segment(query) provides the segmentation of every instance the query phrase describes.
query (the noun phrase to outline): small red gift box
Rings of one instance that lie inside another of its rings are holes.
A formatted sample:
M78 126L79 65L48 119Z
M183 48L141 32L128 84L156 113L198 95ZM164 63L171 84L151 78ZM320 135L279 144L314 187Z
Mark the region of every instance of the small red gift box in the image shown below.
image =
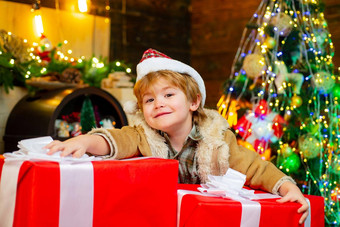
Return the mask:
M68 193L74 201L92 201L89 207L93 206L93 214L92 223L87 222L87 226L176 226L178 162L174 160L167 160L163 159L149 158L150 159L127 160L117 161L113 160L99 161L92 161L93 181L89 187L93 192L93 196L92 200L80 192L75 189L80 180L75 177L68 180L66 188L71 188L71 190L61 192L64 186L61 186L61 166L58 162L38 161L40 162L24 161L21 166L18 177L13 226L37 227L42 226L61 226L60 221L61 214L63 209L71 212L71 216L80 215L78 211L82 209L75 204L68 204L69 207L62 207L61 197ZM3 170L4 160L0 158L0 172ZM85 219L89 217L80 216L79 219ZM71 173L74 166L69 166ZM70 226L67 222L62 226Z
M251 206L254 204L242 204L241 202L225 198L217 197L212 197L190 193L183 196L180 204L179 225L187 227L196 226L194 227L207 226L221 227L228 226L232 227L235 226L255 226L268 227L266 226L284 227L305 226L320 227L324 226L324 201L323 197L310 195L304 195L310 201L310 217L305 224L301 225L298 222L302 214L296 213L301 204L290 202L281 204L275 201L278 199L268 199L256 200L254 201L260 204L259 223L250 222L252 223L241 223L242 220L249 221L251 217L242 215L243 210L243 206ZM197 185L183 185L179 185L179 189L190 190L197 194ZM257 191L254 193L259 193L262 191Z

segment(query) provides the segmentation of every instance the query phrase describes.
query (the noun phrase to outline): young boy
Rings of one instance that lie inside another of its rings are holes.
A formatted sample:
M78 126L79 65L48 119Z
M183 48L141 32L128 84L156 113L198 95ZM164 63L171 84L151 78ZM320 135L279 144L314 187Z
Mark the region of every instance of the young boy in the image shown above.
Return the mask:
M137 81L134 89L134 93L138 101L138 107L133 108L129 111L131 115L130 126L126 126L121 129L106 130L102 128L94 129L87 134L72 138L63 142L55 141L46 146L50 154L62 150L62 157L71 154L75 157L80 157L86 152L95 155L107 156L108 158L121 159L137 156L153 156L171 159L179 160L179 182L195 184L206 183L208 175L224 175L229 167L246 175L246 185L256 189L260 189L284 196L277 201L281 203L289 201L302 203L302 205L297 212L303 213L299 223L303 223L307 216L309 207L301 192L292 179L284 174L271 163L263 160L257 153L238 146L234 134L229 130L227 121L214 110L203 109L206 93L204 83L200 75L191 67L150 48L144 54L140 62L137 66Z

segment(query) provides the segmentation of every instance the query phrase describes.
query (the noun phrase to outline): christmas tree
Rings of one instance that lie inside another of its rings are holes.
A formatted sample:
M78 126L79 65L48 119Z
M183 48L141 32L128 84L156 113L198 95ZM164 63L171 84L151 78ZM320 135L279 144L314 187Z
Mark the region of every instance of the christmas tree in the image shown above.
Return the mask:
M332 59L334 55L334 48L324 15L324 4L319 0L263 0L244 30L233 64L230 76L224 84L224 93L217 105L219 112L225 117L240 139L240 144L261 154L262 158L273 162L283 171L294 178L303 193L323 196L325 200L325 223L331 225L338 225L340 220L339 200L340 196L339 183L340 169L339 140L340 134L339 127L340 109L339 105L340 91L339 77L335 75Z
M86 96L83 102L83 103L80 114L80 120L82 131L82 133L86 133L96 127L96 122L94 110L92 103L89 97L87 96Z

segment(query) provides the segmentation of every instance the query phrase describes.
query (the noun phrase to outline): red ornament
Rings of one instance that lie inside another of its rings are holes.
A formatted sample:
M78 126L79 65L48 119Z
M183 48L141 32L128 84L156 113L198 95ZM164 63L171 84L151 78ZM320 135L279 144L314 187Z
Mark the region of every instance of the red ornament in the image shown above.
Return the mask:
M246 118L246 114L239 119L237 123L233 128L238 131L238 133L243 139L247 139L252 133L251 134L251 129L252 123Z
M268 114L268 112L270 112L267 102L265 100L261 100L258 105L255 109L255 111L254 112L256 117L264 116Z
M286 122L282 116L276 113L271 111L266 101L265 100L261 100L254 110L254 112L250 112L240 118L235 126L233 127L242 138L248 142L253 145L254 149L261 154L268 148L270 142L275 142L283 136L283 128Z
M277 114L274 119L273 122L273 124L272 129L274 130L274 134L277 138L281 138L283 135L283 126L287 123L281 115Z
M263 154L267 148L268 146L268 141L267 141L263 139L259 140L257 138L254 142L254 148L259 154Z

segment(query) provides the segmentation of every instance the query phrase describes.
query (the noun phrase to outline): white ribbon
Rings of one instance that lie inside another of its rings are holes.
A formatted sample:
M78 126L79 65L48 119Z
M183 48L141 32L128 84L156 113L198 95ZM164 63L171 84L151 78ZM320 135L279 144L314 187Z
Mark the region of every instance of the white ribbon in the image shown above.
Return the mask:
M183 196L188 194L199 195L203 195L202 193L188 190L177 190L177 197L178 195L177 200L178 198L177 207L177 227L179 227L180 221L181 204ZM206 196L215 197L215 196L207 194L204 194L204 196Z
M63 227L74 226L92 226L93 214L94 181L93 170L93 164L89 161L101 160L101 158L90 157L85 154L82 158L64 157L60 157L59 153L51 156L46 154L46 150L41 148L53 140L49 137L42 137L19 141L19 146L20 150L12 153L4 153L5 161L2 169L2 173L0 183L0 227L9 227L13 226L16 199L18 178L19 173L22 163L27 160L36 161L52 161L59 162L60 170L60 193L59 226Z
M180 216L180 209L182 197L186 194L191 194L229 198L240 202L242 206L241 227L258 227L260 222L261 211L261 207L260 203L250 200L259 199L265 199L280 198L280 196L275 195L267 193L255 194L253 190L248 190L243 188L244 184L246 180L246 176L238 171L229 168L224 176L218 176L208 175L208 181L206 184L202 184L198 189L202 193L190 191L178 190L178 201L177 226L179 226Z
M260 203L254 201L246 200L239 200L240 203L241 201L242 209L241 221L240 226L243 227L258 227L260 222L261 211L261 207Z
M230 198L234 200L240 202L242 207L242 213L240 225L242 227L258 227L260 222L261 211L261 207L260 203L246 199L237 196L233 198ZM205 196L212 197L220 197L215 195L211 194L187 190L178 190L177 217L177 227L181 226L180 225L180 220L181 204L183 196L187 195L188 194ZM277 198L279 197L268 193L263 193L259 194L255 194L258 195L257 199L268 199Z
M242 210L240 226L243 227L258 227L260 222L261 212L261 206L258 202L241 198L242 199L236 198L237 199L233 198L232 199L240 202L242 207ZM177 214L177 227L181 226L180 225L181 201L182 203L183 196L190 194L193 195L198 195L212 197L219 197L214 195L210 194L193 191L187 190L178 190L177 195L178 193ZM311 206L310 202L308 198L305 198L307 202L309 205L309 212L307 217L304 223L304 227L310 227L311 225ZM255 195L257 195L257 199L268 199L277 198L277 196L267 193L262 193L258 194Z
M304 227L310 227L311 225L311 206L310 202L308 198L305 198L309 206L309 212L307 217L304 223Z
M72 227L74 226L91 227L93 222L93 209L94 191L94 187L93 183L94 181L93 166L91 162L84 163L74 164L64 163L60 163L60 198L59 221L59 227Z
M11 227L13 226L15 207L18 177L20 168L24 160L20 160L22 161L17 161L5 162L2 169L0 185L0 227Z
M246 175L239 172L230 168L226 171L226 174L222 176L218 176L208 175L208 181L206 184L202 184L198 189L200 192L209 194L226 198L230 198L239 201L246 199L250 200L266 198L281 198L280 196L267 193L263 196L259 194L255 194L253 190L248 190L243 188L244 184L246 180Z

